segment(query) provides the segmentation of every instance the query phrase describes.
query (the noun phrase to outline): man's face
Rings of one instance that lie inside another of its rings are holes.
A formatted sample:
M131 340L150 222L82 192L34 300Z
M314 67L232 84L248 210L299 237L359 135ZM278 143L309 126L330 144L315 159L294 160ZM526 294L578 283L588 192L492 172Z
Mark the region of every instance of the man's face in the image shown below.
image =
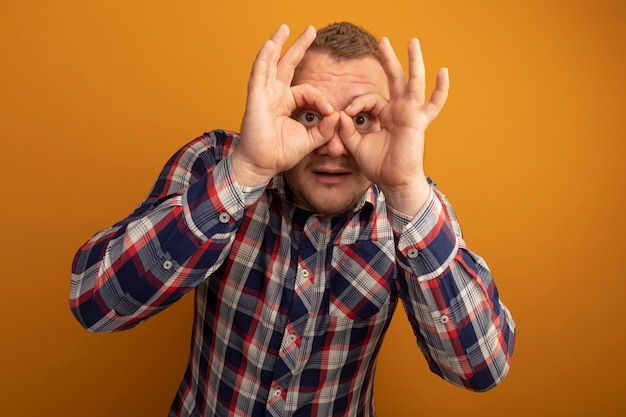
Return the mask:
M298 206L317 213L332 214L344 212L354 205L371 185L370 181L364 176L355 160L345 147L338 134L338 125L331 140L306 156L295 166L283 174ZM388 98L388 88L387 79L381 64L373 57L338 60L321 51L308 51L294 76L293 85L308 83L326 96L336 111L343 111L355 98L368 93L377 93ZM319 119L319 112L314 108L300 108L293 113L293 117L306 125L315 124ZM353 117L358 128L378 130L380 127L377 120L365 114Z

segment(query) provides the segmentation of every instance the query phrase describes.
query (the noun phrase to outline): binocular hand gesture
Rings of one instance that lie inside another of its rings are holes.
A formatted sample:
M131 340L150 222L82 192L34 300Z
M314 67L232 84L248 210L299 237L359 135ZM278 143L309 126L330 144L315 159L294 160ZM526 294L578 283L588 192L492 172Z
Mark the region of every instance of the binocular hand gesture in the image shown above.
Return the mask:
M389 88L389 99L382 95L386 92L364 94L356 97L343 109L334 109L328 97L310 84L292 85L295 71L316 36L314 27L308 27L280 57L290 30L282 24L260 50L254 62L248 86L248 94L240 141L233 154L232 160L238 183L249 186L264 184L277 174L293 167L307 155L337 137L355 160L363 174L382 189L390 205L408 214L415 214L431 192L423 168L424 133L429 124L436 118L446 102L449 86L448 72L445 68L438 71L435 89L427 101L425 93L425 69L421 49L417 39L411 39L408 46L409 68L408 80L388 38L382 38L378 46ZM377 120L380 129L360 130L355 122L360 114L366 114ZM292 117L295 109L315 108L317 119L310 123Z

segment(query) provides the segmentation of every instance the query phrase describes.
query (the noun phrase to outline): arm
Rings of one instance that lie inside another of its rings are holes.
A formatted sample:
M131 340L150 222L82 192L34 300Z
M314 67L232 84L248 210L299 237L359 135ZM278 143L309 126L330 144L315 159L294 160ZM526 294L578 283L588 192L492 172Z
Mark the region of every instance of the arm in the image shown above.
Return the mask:
M389 219L395 234L399 291L419 344L433 371L454 384L478 391L488 390L502 380L507 373L514 342L514 324L508 311L500 301L495 284L484 261L465 247L460 228L448 201L428 180L423 171L424 131L444 107L449 87L448 71L444 68L438 72L436 86L429 100L425 99L425 70L419 43L415 38L408 43L409 75L407 80L400 63L387 39L382 38L379 47L390 90L389 99L376 95L365 95L354 100L341 116L340 136L369 179L380 187L386 198ZM352 124L350 118L364 111L379 119L381 127L379 131L360 133Z
M171 305L200 283L218 267L226 256L243 211L244 197L239 188L234 186L228 159L218 159L229 153L233 142L233 135L225 132L213 132L197 139L180 150L164 167L149 196L130 216L112 227L98 233L81 247L75 256L72 267L70 305L72 312L85 328L99 332L121 330L131 327Z
M515 324L508 310L500 300L495 283L484 260L466 248L459 225L452 208L446 198L433 184L432 193L420 213L413 219L392 209L390 218L397 243L397 256L399 293L420 348L424 354L431 370L453 384L475 391L486 391L501 382L508 372L515 339Z
M282 24L261 49L254 62L248 87L248 95L240 139L235 147L231 136L214 132L182 149L165 167L148 199L128 218L93 237L76 254L72 268L70 304L72 311L82 325L93 331L110 331L127 329L169 306L212 274L226 258L245 208L259 197L268 181L276 174L293 166L303 157L331 137L338 118L326 98L310 86L290 86L294 70L315 36L315 29L308 27L280 57L281 52L289 33L288 27ZM289 117L296 107L315 104L327 118L314 129L308 129ZM218 145L218 135L225 141Z

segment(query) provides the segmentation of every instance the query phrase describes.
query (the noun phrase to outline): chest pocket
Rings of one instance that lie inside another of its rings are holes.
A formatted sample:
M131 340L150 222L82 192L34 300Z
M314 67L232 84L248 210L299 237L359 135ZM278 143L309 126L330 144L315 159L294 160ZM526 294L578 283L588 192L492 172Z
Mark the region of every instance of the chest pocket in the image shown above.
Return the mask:
M354 244L334 247L331 264L330 281L329 314L333 316L357 321L368 320L389 307L390 302L395 302L396 290L394 279L395 275L395 265L393 261L393 246L392 241L373 241L358 241Z

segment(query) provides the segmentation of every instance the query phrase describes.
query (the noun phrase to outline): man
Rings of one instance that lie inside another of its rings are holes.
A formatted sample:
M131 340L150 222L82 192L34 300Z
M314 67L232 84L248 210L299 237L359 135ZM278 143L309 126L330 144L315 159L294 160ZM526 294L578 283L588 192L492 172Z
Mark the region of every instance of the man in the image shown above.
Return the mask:
M514 322L499 296L485 261L467 249L451 206L425 174L423 166L424 130L444 106L448 89L448 71L440 69L431 99L425 101L424 68L418 40L408 43L409 73L408 80L387 38L377 42L367 31L346 22L320 29L307 28L280 57L289 32L283 24L261 49L253 65L241 135L225 131L211 131L185 146L167 163L147 200L128 218L97 234L80 249L73 262L71 308L83 327L100 332L128 329L162 310L195 288L196 301L189 365L171 409L170 416L374 416L373 385L377 354L399 298L404 305L419 345L432 371L454 384L476 391L491 389L507 375L514 342Z

